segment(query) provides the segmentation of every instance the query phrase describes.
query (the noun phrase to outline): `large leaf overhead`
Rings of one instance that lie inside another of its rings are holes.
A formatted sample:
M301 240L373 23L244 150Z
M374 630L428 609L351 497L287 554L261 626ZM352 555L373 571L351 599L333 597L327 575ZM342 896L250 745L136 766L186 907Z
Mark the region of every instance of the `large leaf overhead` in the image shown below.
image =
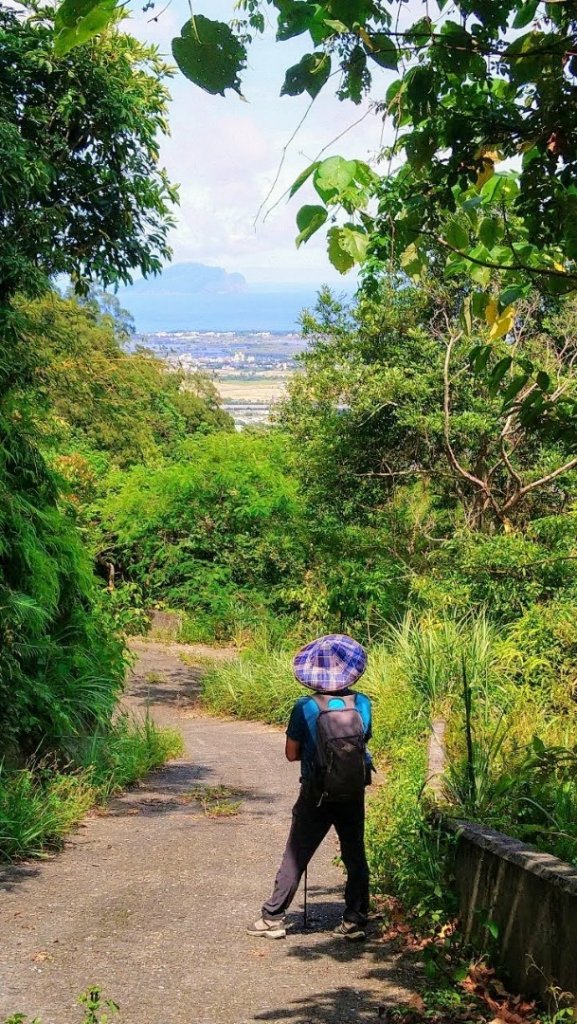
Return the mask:
M175 37L172 42L172 52L177 65L185 76L204 90L214 95L224 95L226 89L232 89L240 94L240 72L244 66L246 58L246 51L244 46L225 23L209 19L201 15L194 15L183 26L179 37Z
M57 55L62 56L76 46L86 42L101 32L114 20L118 7L116 0L64 0L56 12L54 46Z
M316 97L330 76L331 60L329 54L306 54L298 64L288 69L286 73L284 84L281 90L281 95L288 95L292 96L301 94L306 91L312 98Z

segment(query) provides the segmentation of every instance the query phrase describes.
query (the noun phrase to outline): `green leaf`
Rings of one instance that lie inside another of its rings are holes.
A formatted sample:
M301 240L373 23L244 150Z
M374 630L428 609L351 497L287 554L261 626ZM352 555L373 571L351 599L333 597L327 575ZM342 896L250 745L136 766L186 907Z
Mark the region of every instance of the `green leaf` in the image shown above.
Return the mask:
M478 236L480 241L489 249L491 249L500 236L501 228L499 221L493 217L487 216L482 219L478 229Z
M517 362L525 371L529 375L533 374L534 368L534 364L528 359L524 357L518 357Z
M341 242L341 228L333 227L328 231L328 253L331 264L343 275L354 266L355 260L347 250L342 247Z
M401 253L400 260L400 265L408 276L413 279L418 278L422 272L423 266L423 261L414 243L412 243Z
M297 178L293 183L289 191L289 197L292 198L296 193L321 164L317 161L308 166Z
M296 237L296 244L297 248L304 242L306 242L326 222L328 215L327 211L324 207L311 205L305 205L298 211L296 219L300 234Z
M468 966L462 965L455 969L452 976L454 981L459 983L464 981L468 977L470 968Z
M353 267L355 263L361 262L365 259L370 238L368 234L363 229L351 224L340 227L332 227L328 233L329 245L328 249L330 261L340 273L345 273Z
M312 23L316 12L314 3L300 2L296 1L285 7L279 15L277 34L277 40L282 41L287 40L308 30Z
M63 56L73 48L86 42L107 28L110 23L115 19L118 9L116 0L64 0L56 11L54 25L55 34L54 41L54 49L57 56Z
M355 160L348 161L339 156L333 156L319 163L314 174L314 185L317 192L325 202L333 200L354 181L357 165Z
M491 354L492 354L492 345L482 344L473 348L469 354L469 358L472 369L477 374L484 372Z
M532 739L532 746L535 752L539 755L545 754L546 748L544 743L542 739L535 734Z
M240 82L239 75L246 62L246 49L225 23L211 20L201 15L195 15L182 27L180 36L172 39L172 52L177 65L186 77L208 93L224 95L225 89L232 89L240 94Z
M331 0L329 5L332 16L345 24L350 30L356 25L364 22L372 14L374 6L371 0Z
M481 318L485 318L487 306L492 297L485 292L474 291L472 295L472 311L474 316Z
M508 59L510 79L517 85L540 81L547 73L553 64L559 65L566 49L566 41L554 33L546 33L538 31L531 31L513 41L505 52L505 59Z
M433 25L430 17L426 16L418 20L408 31L406 35L407 40L417 46L424 46L430 41L433 30Z
M328 54L306 54L300 62L287 70L284 83L281 90L281 95L287 95L292 96L299 95L306 91L312 98L316 97L329 78L331 67L331 60Z
M396 47L394 43L386 33L373 33L368 36L369 42L366 43L366 52L376 63L385 68L393 70L397 70L398 64L398 55Z
M391 106L398 95L404 91L404 84L401 79L397 79L389 86L386 93L385 100L387 107Z
M539 371L536 376L536 381L538 386L542 392L548 391L550 384L550 378L548 374L543 371Z
M520 299L527 296L531 286L523 285L511 285L502 290L499 295L499 303L502 309L516 302Z
M490 919L487 923L487 929L493 938L497 939L499 935L499 927L497 923Z
M489 392L492 396L496 395L501 382L510 368L512 363L512 356L506 356L500 359L489 375L489 380L488 384L489 388Z
M357 104L361 102L362 96L367 84L366 68L367 62L367 56L363 48L359 45L354 47L341 64L343 75L342 83L339 92L340 99L347 97Z
M448 243L455 248L459 250L463 250L469 247L469 234L465 227L454 218L449 221L445 230L445 236Z
M534 17L539 4L539 0L527 0L518 11L513 22L513 28L519 29L525 27Z
M529 374L519 374L512 379L503 393L503 405L505 409L512 402L527 383L529 379Z
M513 199L519 191L519 187L516 178L516 174L495 172L484 184L481 189L481 194L483 198L483 204L487 205L492 202Z
M352 224L344 225L340 230L340 243L342 248L351 255L355 262L362 262L366 257L368 247L370 238L367 232L362 228Z

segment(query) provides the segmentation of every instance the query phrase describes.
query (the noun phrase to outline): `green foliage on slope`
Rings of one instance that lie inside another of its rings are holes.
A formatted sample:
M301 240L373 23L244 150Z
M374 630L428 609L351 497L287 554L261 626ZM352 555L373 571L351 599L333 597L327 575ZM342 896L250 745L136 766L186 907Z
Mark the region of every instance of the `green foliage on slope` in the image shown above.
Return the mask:
M284 588L303 573L307 550L307 533L296 483L291 477L290 459L285 438L274 433L219 433L187 441L181 446L179 460L155 468L140 467L110 476L109 489L98 508L100 523L100 550L116 567L118 576L138 584L147 603L166 602L172 607L186 609L193 617L197 634L210 638L210 630L218 636L229 634L235 627L254 623L265 610L290 611L291 602L284 602Z
M56 480L39 452L33 418L36 403L26 388L34 358L20 332L18 315L4 319L4 348L0 363L0 382L14 380L14 366L19 368L19 386L0 388L0 680L1 755L14 759L41 749L66 750L67 738L109 720L123 678L124 664L121 644L111 633L98 609L98 598L91 562L72 524L58 507Z
M73 482L80 483L83 469L88 476L103 473L106 467L122 467L174 457L181 441L197 432L232 429L233 421L220 407L218 392L211 381L201 375L172 370L152 353L141 347L133 351L126 350L131 338L131 330L119 308L101 309L104 299L109 306L113 297L106 295L80 303L73 298L62 298L54 292L48 292L39 299L19 304L27 340L35 352L35 372L34 387L38 408L35 420L45 448L57 462L58 469Z

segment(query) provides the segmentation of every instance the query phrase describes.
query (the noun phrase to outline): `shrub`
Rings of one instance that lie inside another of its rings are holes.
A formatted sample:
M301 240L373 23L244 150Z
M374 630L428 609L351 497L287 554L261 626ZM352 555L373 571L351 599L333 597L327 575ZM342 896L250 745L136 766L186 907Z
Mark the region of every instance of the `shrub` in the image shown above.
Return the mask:
M123 645L99 614L97 587L92 574L92 567L80 536L58 506L55 481L36 448L22 434L16 434L0 409L0 756L13 762L40 752L66 753L69 738L109 720L124 679Z
M212 627L220 637L231 634L239 620L254 619L262 609L289 611L280 594L289 581L300 577L306 553L307 533L296 486L292 478L285 440L275 432L268 434L217 434L188 441L182 448L181 461L153 469L141 467L110 478L111 488L100 508L102 524L101 548L118 567L120 576L139 585L149 606L161 602L171 607L185 610L205 628Z

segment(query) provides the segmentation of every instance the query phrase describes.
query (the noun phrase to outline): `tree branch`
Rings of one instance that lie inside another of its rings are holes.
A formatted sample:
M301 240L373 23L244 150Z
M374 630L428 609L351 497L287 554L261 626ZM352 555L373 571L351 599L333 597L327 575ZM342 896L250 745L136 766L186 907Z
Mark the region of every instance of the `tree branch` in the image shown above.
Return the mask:
M495 270L506 271L514 270L537 276L545 275L562 278L568 282L577 280L577 273L560 271L550 267L534 267L519 263L509 264L501 264L482 260L467 253L449 243L435 232L430 230L414 228L415 239L420 235L429 236L440 245L476 265Z
M515 508L523 497L537 488L545 486L560 476L574 468L577 467L577 457L575 457L545 476L522 487L503 505L502 512L505 513Z
M458 461L450 441L450 381L449 374L452 349L459 336L449 336L444 363L444 398L443 402L444 418L444 434L445 446L449 462L455 472L465 479L485 495L498 518L502 521L502 514L495 501L488 487L487 483L464 468Z

